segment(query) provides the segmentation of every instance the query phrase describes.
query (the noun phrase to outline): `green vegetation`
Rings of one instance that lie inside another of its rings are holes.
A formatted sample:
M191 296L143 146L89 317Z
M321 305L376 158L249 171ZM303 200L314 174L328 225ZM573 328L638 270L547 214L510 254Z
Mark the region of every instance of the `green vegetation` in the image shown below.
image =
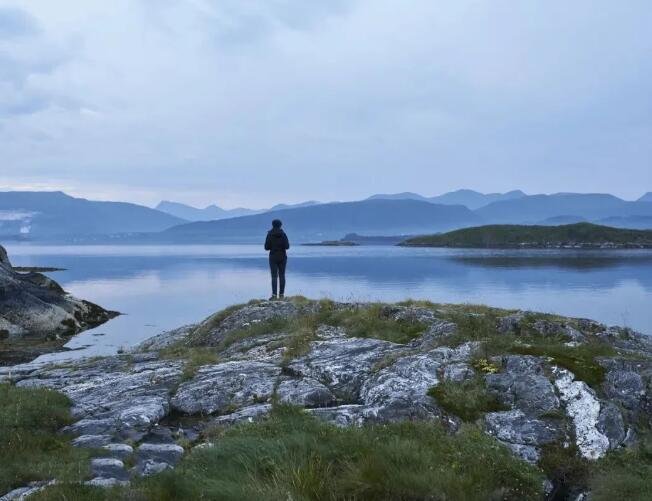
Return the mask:
M487 391L483 377L478 377L461 382L444 381L429 390L428 394L437 400L437 403L446 411L459 417L464 421L471 422L475 421L485 413L499 411L509 409L500 403L496 397Z
M0 464L0 494L24 485L32 481L58 479L65 481L76 481L84 478L88 471L88 450L71 447L67 437L59 433L60 429L72 422L69 411L70 403L66 397L51 390L31 388L19 388L6 384L0 384Z
M589 478L589 487L591 491L591 499L597 501L610 501L616 499L636 501L649 500L652 492L652 435L648 434L639 438L639 443L636 447L616 451L608 455L598 463L597 467L593 469Z
M553 247L583 245L594 246L608 245L628 247L652 247L652 231L614 228L587 223L574 224L558 226L492 225L461 229L442 234L422 236L411 238L399 244L405 246L442 247L485 248Z
M455 499L504 499L524 500L541 498L542 475L537 469L514 458L507 450L475 426L465 426L459 433L452 435L433 422L408 422L383 426L341 428L320 422L300 410L285 406L277 406L271 417L264 422L214 430L215 447L193 451L175 470L135 482L129 490L88 495L88 499L169 500L184 499L213 499L240 500L245 499L296 500ZM74 490L68 487L68 499L75 499ZM41 500L62 498L41 496Z
M177 344L166 348L160 351L160 357L164 359L180 359L184 360L184 367L181 380L185 381L191 379L196 373L201 366L218 363L219 358L215 348L207 347L192 347L182 346Z
M596 388L604 381L606 370L594 360L599 356L610 356L615 355L615 350L607 344L596 342L592 342L573 347L560 344L552 344L548 343L536 345L523 345L515 344L508 350L512 353L527 355L541 356L550 358L554 364L567 369L573 373L577 378Z
M332 301L322 299L312 308L307 308L306 313L294 318L277 317L269 320L251 324L245 327L228 332L224 337L216 342L217 353L222 352L234 344L245 339L278 333L286 334L284 339L268 344L273 348L283 346L288 348L285 355L286 361L299 356L307 351L310 342L316 338L316 331L320 324L344 328L350 337L370 337L398 343L406 343L423 333L426 326L420 323L389 318L385 313L385 305L376 303L350 309L337 309ZM203 347L207 344L212 344L216 341L209 339L211 330L217 328L220 323L238 308L231 307L209 318L190 335L188 340L174 345L165 351L174 354L174 358L182 358L188 347ZM311 302L303 297L288 298L299 306L306 306Z

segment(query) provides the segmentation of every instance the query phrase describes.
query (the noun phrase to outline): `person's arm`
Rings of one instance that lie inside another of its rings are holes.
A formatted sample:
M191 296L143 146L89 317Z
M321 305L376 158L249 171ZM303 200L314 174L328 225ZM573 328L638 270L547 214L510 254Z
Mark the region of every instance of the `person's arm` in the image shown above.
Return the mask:
M288 250L290 247L289 238L288 240L287 234L284 234L284 246L285 250Z
M268 233L265 240L264 249L268 251L272 250L271 249L271 243L270 234Z

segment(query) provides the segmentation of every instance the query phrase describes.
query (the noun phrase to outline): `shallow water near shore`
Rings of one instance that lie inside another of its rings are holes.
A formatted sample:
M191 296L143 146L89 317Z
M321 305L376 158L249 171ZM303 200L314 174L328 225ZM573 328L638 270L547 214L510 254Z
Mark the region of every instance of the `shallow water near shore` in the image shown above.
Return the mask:
M604 323L628 326L647 334L652 334L652 251L492 250L421 249L381 246L355 247L296 247L290 251L287 295L304 295L308 297L366 301L397 301L411 298L450 303L480 303L498 307L533 310L594 319ZM197 321L231 304L269 296L269 276L266 256L259 245L170 246L53 246L9 245L8 250L14 266L45 266L65 269L48 274L72 294L125 314L99 327L75 336L67 344L68 351L43 355L41 361L113 354L159 332Z

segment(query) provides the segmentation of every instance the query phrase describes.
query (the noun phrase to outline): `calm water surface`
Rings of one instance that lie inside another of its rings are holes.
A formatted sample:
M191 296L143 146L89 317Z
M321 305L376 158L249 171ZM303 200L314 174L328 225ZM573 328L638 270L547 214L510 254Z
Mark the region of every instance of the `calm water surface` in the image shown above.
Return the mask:
M526 309L592 318L608 324L626 325L652 335L652 251L510 251L419 249L379 246L358 247L296 247L290 251L287 295L301 294L313 298L396 301L408 298L428 299L437 302L481 303L501 307ZM56 359L115 353L119 348L131 346L156 333L182 325L195 322L228 305L270 295L266 255L258 245L175 246L71 246L59 247L16 245L7 248L16 266L50 266L66 268L66 271L48 273L69 292L125 314L101 326L74 337L66 346L74 351L46 355L40 359Z

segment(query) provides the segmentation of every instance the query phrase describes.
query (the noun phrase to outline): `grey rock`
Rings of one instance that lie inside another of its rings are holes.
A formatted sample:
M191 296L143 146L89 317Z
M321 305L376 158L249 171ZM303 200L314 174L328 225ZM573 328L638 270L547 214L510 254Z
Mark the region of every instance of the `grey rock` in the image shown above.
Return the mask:
M197 328L197 324L190 324L168 331L159 334L149 338L134 347L128 351L135 353L145 352L159 350L166 348L181 341L187 337L191 332Z
M614 404L610 402L602 402L600 412L598 418L597 426L598 431L607 437L609 441L609 446L612 450L625 442L626 436L625 424L621 413L618 407Z
M427 329L422 335L415 339L410 344L410 346L423 350L431 349L441 344L443 339L447 336L454 334L457 330L457 326L453 323L441 320L435 320L429 325Z
M586 339L582 333L571 325L565 322L544 320L538 320L534 323L533 328L542 335L547 336L562 335L568 337L570 341L578 343L584 342Z
M181 446L174 444L161 444L143 443L138 447L137 452L138 459L142 462L150 460L161 463L166 463L170 465L176 464L183 456L184 450Z
M281 372L280 367L267 363L247 361L231 361L220 364L202 367L191 380L180 385L176 393L171 400L172 409L188 414L205 414L222 413L233 407L241 407L257 403L263 403L269 400L273 394L275 382Z
M461 382L473 378L475 375L475 371L469 364L461 362L449 364L443 368L442 379L446 381Z
M129 480L121 480L113 478L96 477L88 481L84 482L84 485L103 488L124 487L129 485Z
M118 314L107 311L97 305L74 297L65 293L57 283L40 273L18 273L14 271L4 249L0 246L0 316L0 329L11 337L20 337L27 336L44 338L45 337L71 335L90 327L99 325Z
M331 405L335 403L336 399L332 392L326 386L314 379L308 377L300 379L287 379L281 382L276 391L278 397L281 402L304 407L323 407Z
M522 322L526 315L524 312L517 312L517 313L502 317L498 319L498 323L497 328L498 332L503 334L512 333L516 333L520 332L521 321Z
M363 405L353 404L335 407L308 409L306 412L315 417L326 422L339 426L360 426L367 420L366 416L368 411L367 407Z
M315 334L318 339L325 340L343 338L347 336L346 332L344 328L339 326L319 325L317 329Z
M310 352L306 355L294 360L288 367L289 371L298 376L314 378L324 384L339 398L346 402L356 402L359 397L360 388L364 382L372 373L375 365L387 355L406 350L400 345L375 339L346 338L312 342Z
M219 320L222 316L220 312L206 319L197 327L193 333L196 338L190 341L190 344L198 344L210 346L216 346L231 332L245 328L258 323L265 322L277 318L295 318L300 312L299 308L292 302L280 301L266 301L251 305L247 305L235 311L223 319Z
M509 411L488 413L485 417L485 428L489 434L495 437L504 443L516 445L534 446L536 447L554 442L559 439L561 435L561 431L558 424L537 418L527 416L519 409Z
M395 321L417 324L430 324L439 320L436 316L435 312L427 308L410 306L388 305L383 308L381 313L382 315Z
M107 452L109 456L118 459L123 460L129 457L133 454L133 447L127 444L121 443L109 443L101 448Z
M104 446L108 444L112 441L113 437L110 435L82 435L72 440L72 445L77 447L90 448L99 448Z
M609 358L603 358L598 361L608 370L602 387L605 397L621 405L626 411L630 421L634 422L641 418L652 424L652 400L651 396L652 382L652 360L628 360Z
M116 430L116 420L111 418L104 419L83 419L63 429L64 432L79 435L97 435L114 433Z
M159 462L152 460L146 460L136 466L134 470L136 474L141 476L146 477L158 474L173 467L169 464L164 462Z
M360 399L369 409L366 416L371 412L376 420L383 421L395 421L405 419L429 419L441 417L442 413L434 399L427 395L428 389L438 384L439 380L438 374L441 368L441 359L431 354L420 354L400 358L390 365L368 378L363 385L360 392Z
M506 372L495 374L489 374L485 376L487 388L498 396L499 400L504 404L522 411L527 415L538 416L559 409L560 403L552 383L542 375Z
M231 425L246 422L252 422L260 420L267 416L272 411L272 404L257 404L239 409L238 411L228 414L216 417L210 422L214 425Z
M96 477L109 478L124 480L128 479L128 475L124 467L124 464L121 460L113 458L96 458L91 460L91 470Z

